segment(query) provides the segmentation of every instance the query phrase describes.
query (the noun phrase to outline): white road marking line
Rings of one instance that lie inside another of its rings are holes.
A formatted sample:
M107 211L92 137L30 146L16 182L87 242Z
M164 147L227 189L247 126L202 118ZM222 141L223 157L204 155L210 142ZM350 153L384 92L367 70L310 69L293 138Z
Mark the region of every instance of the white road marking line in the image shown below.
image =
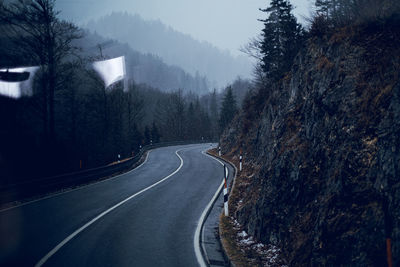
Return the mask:
M224 185L224 180L223 178L221 184L219 187L211 200L203 211L198 222L195 233L194 238L194 244L195 254L198 262L201 267L205 267L208 266L206 262L208 262L208 259L204 259L203 253L201 251L200 245L201 245L204 252L206 255L206 251L204 245L205 244L200 244L200 235L202 234L202 230L204 223L209 211L216 200L218 196ZM220 161L220 160L210 156L203 151L201 153L217 161L223 166L225 165Z
M183 161L182 157L178 154L179 151L184 150L184 148L176 151L175 152L176 156L177 155L181 162L179 167L172 173L165 177L159 181L144 189L138 192L122 201L105 211L100 214L90 221L74 232L66 238L49 252L34 266L37 267L42 266L44 263L67 243L85 229L95 222L115 209L122 205L128 201L141 194L156 186L165 181L177 173L181 169L183 165Z
M144 165L147 161L150 153L153 150L149 150L146 155L145 161L135 168L129 171L115 176L110 178L95 182L91 183L68 190L62 192L51 194L47 196L30 201L14 206L0 210L0 213L3 212L17 208L30 204L43 200L58 196L64 194L79 190L90 186L113 180L119 177L130 173L138 169Z

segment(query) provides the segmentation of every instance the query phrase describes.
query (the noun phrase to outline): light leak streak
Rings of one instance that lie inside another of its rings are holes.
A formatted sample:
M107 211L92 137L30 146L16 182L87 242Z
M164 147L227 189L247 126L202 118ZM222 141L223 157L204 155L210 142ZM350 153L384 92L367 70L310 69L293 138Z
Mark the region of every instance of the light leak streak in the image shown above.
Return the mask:
M125 59L124 55L120 57L114 58L112 59L94 62L93 65L94 70L99 74L105 84L106 88L116 82L124 79L126 75ZM126 88L123 89L126 90Z
M7 69L0 69L0 71L6 71L19 73L28 72L30 73L29 79L25 81L21 82L10 82L0 81L0 95L3 95L12 98L17 99L23 96L23 95L27 95L29 96L33 94L32 85L35 73L40 68L36 66L37 67L23 67Z

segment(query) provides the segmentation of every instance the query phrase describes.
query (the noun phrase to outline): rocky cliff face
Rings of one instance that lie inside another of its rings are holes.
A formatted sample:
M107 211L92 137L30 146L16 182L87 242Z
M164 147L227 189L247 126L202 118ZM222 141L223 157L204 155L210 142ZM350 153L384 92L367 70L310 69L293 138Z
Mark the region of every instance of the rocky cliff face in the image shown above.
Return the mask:
M386 266L386 235L391 236L394 265L400 267L400 85L399 81L400 63L400 25L389 23L381 26L373 25L341 30L328 37L312 38L297 57L291 72L279 83L260 90L244 106L243 110L222 137L221 142L224 153L235 158L243 148L246 172L237 180L237 186L232 198L232 210L239 222L247 228L247 232L262 242L279 246L283 252L283 256L290 266L344 265L359 266Z

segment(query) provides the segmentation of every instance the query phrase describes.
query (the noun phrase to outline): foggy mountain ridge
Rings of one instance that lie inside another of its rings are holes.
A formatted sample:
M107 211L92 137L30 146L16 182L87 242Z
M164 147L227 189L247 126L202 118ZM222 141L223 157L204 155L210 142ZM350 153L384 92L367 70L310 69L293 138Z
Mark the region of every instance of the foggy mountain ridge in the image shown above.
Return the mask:
M239 76L243 78L249 78L252 70L252 62L245 56L234 57L227 51L222 51L208 42L196 40L189 35L181 33L164 24L158 20L145 20L138 14L132 15L126 12L114 12L96 20L92 20L82 26L103 36L118 40L123 43L128 43L133 49L143 53L148 53L157 55L161 57L166 64L179 66L193 75L205 75L212 83L213 87L219 87L224 86L232 81Z
M82 47L85 54L92 57L99 56L100 51L97 46L100 44L106 44L102 48L103 56L107 58L118 57L124 55L126 62L126 70L127 78L131 79L140 84L142 83L158 89L165 92L172 92L181 89L187 92L192 92L201 95L208 93L210 90L209 82L206 77L198 75L194 76L184 71L182 68L164 63L162 59L156 55L148 53L142 53L132 49L129 45L102 36L96 33L91 33L87 30L83 39L77 41L78 46Z

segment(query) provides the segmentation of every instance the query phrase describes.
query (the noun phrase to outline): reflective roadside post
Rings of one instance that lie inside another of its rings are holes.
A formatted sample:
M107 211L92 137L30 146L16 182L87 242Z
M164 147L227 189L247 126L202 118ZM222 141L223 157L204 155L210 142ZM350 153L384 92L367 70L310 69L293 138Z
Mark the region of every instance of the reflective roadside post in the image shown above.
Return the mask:
M221 156L221 147L219 145L219 156Z
M239 161L240 159L239 170L242 171L242 162L243 158L242 155L242 151L240 154Z
M224 163L224 212L225 216L229 216L228 203L228 196L227 183L228 169Z

